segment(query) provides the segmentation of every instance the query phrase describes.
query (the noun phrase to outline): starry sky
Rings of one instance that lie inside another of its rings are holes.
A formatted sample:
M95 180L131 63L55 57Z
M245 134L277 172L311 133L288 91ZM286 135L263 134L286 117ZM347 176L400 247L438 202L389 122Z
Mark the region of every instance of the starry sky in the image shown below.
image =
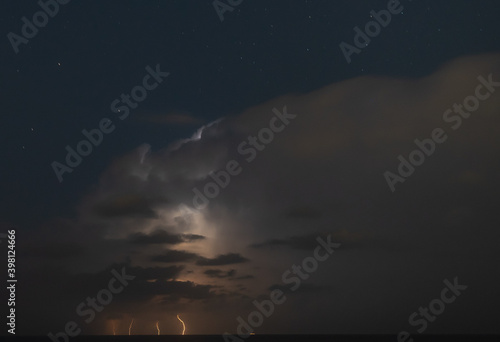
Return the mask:
M57 11L29 38L23 37L23 18L32 23L41 5L35 1L4 1L0 23L4 35L0 68L2 111L0 129L0 233L16 229L17 334L44 334L62 332L67 321L76 321L84 334L126 334L133 318L135 334L156 334L155 321L168 333L179 334L179 313L192 334L236 332L239 316L246 318L255 308L251 301L264 300L277 288L288 298L255 330L260 333L417 333L407 317L440 295L444 280L457 278L469 287L426 329L426 333L500 333L495 317L489 314L499 303L495 285L498 281L498 198L500 93L491 82L500 80L500 3L492 0L466 1L400 0L398 11L379 32L356 48L355 35L380 11L396 5L386 1L266 0L220 1L217 8L212 0L124 1L73 1L59 3ZM74 311L77 305L106 286L114 270L123 269L136 277L89 323ZM320 239L330 236L341 246L293 291L282 280L282 274L312 255ZM390 188L385 172L397 175L400 155L407 158L421 140L430 138L436 128L447 136L412 174ZM471 115L444 115L445 111L474 94L479 83L490 94ZM193 199L222 170L231 176L201 208ZM100 128L92 137L100 142L82 144L92 150L71 168L67 162L68 147L72 150ZM247 139L275 126L270 122L283 124L265 144L253 145ZM340 44L345 43L357 50L346 58ZM132 90L142 100L129 103ZM58 173L53 165L72 170ZM6 239L0 249L6 251Z

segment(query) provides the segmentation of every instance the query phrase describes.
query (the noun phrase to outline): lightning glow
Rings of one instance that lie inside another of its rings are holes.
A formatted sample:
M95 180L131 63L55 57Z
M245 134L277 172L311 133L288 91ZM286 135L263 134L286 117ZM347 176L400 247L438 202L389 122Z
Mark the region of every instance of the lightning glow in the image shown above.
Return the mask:
M131 334L131 330L134 320L133 318L129 326L129 337Z
M156 326L158 335L160 335L159 322L158 320L156 323Z
M186 330L184 322L180 319L179 315L177 315L177 319L182 323L183 327L182 335L186 334L185 333L185 329Z

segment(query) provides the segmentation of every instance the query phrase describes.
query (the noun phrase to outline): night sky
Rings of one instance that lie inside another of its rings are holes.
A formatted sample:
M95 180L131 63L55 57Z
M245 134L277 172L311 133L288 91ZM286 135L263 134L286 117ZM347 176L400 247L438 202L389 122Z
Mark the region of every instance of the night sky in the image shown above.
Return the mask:
M10 1L3 2L0 26L2 33L0 155L0 234L15 229L16 335L57 334L72 320L84 334L128 334L132 322L132 334L157 334L156 321L163 334L181 334L182 326L177 315L186 323L186 334L236 334L240 317L247 322L259 303L279 293L283 302L254 329L255 333L326 334L361 333L500 333L498 322L499 242L500 68L500 3L496 1L378 1L276 0L62 1ZM77 313L79 305L107 288L114 271L135 277L94 314ZM435 319L409 318L422 307L428 307L454 279L465 289ZM8 292L1 290L2 318L9 314ZM7 258L3 257L0 270L8 287ZM8 238L1 238L1 255L8 254ZM52 15L34 15L45 7ZM315 270L301 273L293 265ZM10 335L4 322L1 335ZM378 19L383 24L365 25Z

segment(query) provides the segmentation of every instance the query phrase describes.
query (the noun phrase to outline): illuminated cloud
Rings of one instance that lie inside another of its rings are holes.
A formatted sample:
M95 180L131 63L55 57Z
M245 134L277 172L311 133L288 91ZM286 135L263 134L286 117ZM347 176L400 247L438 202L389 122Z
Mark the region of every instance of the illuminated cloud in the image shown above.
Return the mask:
M189 138L168 146L141 145L111 162L93 189L80 201L73 219L56 219L44 224L32 237L41 246L23 262L31 267L25 274L23 282L36 284L47 297L26 295L26 308L46 305L47 298L58 298L60 291L73 298L85 298L89 288L106 282L107 270L129 258L128 266L137 279L110 310L122 311L135 318L134 332L141 318L155 322L163 312L174 318L177 312L200 313L188 323L204 331L217 332L224 329L224 319L211 317L214 307L221 308L218 314L228 320L243 313L249 298L260 296L279 280L281 273L308 253L318 235L331 232L344 248L317 271L311 284L301 287L308 296L306 301L297 292L287 305L304 308L289 320L274 314L273 326L278 330L292 325L302 327L313 321L323 327L329 327L334 319L340 332L359 331L347 317L389 317L384 331L400 329L395 322L408 315L407 308L419 307L407 290L425 287L421 279L443 279L442 272L461 274L480 282L485 298L496 293L488 274L478 274L477 263L494 270L497 264L486 254L500 238L496 216L487 211L497 196L500 147L499 126L500 91L492 96L456 131L450 131L442 119L443 111L474 92L478 76L491 74L500 81L500 55L469 56L452 61L427 77L412 79L366 76L335 83L307 94L283 96L247 109L240 114L202 127ZM389 191L383 177L384 170L397 167L397 155L411 152L414 138L426 138L435 127L446 129L450 139L403 185L401 192L394 194ZM274 109L284 107L298 117L249 163L238 151L238 144L268 125ZM210 172L223 169L231 158L240 162L243 172L233 179L203 211L193 209L193 189L211 181ZM76 251L59 250L67 259L55 260L49 249L71 241ZM367 319L365 329L378 329L377 322ZM59 315L62 322L73 308L65 307ZM468 308L472 312L481 310L479 301ZM40 312L26 313L35 323ZM230 272L213 266L231 265ZM422 297L430 298L435 294L422 291ZM454 219L457 212L462 213L461 220ZM386 303L400 303L397 308Z

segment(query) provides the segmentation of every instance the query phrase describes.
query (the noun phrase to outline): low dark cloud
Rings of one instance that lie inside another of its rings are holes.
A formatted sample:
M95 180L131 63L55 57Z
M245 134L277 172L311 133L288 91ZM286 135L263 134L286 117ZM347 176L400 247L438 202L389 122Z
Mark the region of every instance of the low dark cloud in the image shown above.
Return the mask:
M315 248L318 244L317 238L320 237L326 240L328 235L323 233L315 233L299 236L292 236L287 238L277 239L270 239L260 243L255 243L250 245L250 247L255 248L259 248L280 246L284 246L289 247L294 249L305 250L310 250ZM332 236L336 236L333 233Z
M228 271L226 271L218 269L211 269L204 271L204 274L212 278L223 278L234 277L236 273L236 270L232 269Z
M142 300L146 297L149 298L160 292L150 291L149 284L156 282L163 282L174 281L183 271L184 267L179 265L163 267L151 267L131 266L130 261L117 263L109 265L100 271L91 273L78 273L76 274L56 268L52 268L48 267L43 270L34 270L31 274L33 280L40 284L44 284L48 287L43 289L47 294L56 293L63 287L66 291L56 297L62 299L72 295L75 298L83 298L102 288L107 286L111 278L115 277L112 271L114 270L120 274L124 274L135 278L128 280L127 290L118 296L119 300L125 298L132 298L136 296ZM58 286L57 288L43 281L44 277L48 277L57 282ZM40 298L30 300L38 301ZM128 290L129 285L133 290ZM26 299L30 299L29 294ZM24 275L20 277L23 279Z
M184 240L184 242L189 242L193 241L206 239L206 237L201 235L193 234L181 234L181 235Z
M172 234L165 230L161 229L157 229L149 234L142 233L140 232L131 234L128 238L129 242L136 244L179 244L184 242L188 242L205 239L205 237L200 235L192 234Z
M245 276L240 276L232 278L231 280L247 280L256 278L252 275L243 275Z
M196 263L197 265L202 266L220 266L225 265L236 264L246 262L250 260L242 256L238 253L227 253L229 254L221 255L216 256L218 257L212 258L205 258L201 257Z
M217 295L212 291L216 288L211 285L203 285L188 281L170 281L162 282L159 281L145 284L144 289L158 295L163 296L159 302L161 304L168 304L174 302L176 302L181 299L198 300L208 299Z
M147 281L152 280L161 280L166 281L174 279L178 277L180 273L184 268L184 266L174 265L176 266L158 267L131 267L130 270L131 273L138 277L138 279Z
M151 261L167 263L180 262L184 262L193 260L199 257L198 256L197 254L184 251L172 250L168 250L162 254L156 255L151 257Z

